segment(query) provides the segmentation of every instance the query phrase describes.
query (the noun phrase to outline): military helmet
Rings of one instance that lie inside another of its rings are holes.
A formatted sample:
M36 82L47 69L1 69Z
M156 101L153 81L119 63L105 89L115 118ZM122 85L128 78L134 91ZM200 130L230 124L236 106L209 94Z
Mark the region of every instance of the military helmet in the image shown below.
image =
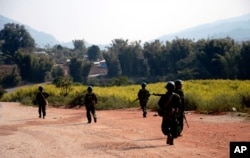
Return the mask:
M93 86L88 86L87 91L91 92L93 88L91 87Z
M142 87L146 87L146 82L142 82L141 85Z
M40 85L38 88L39 91L42 91L43 89L42 85L41 87Z
M179 80L179 79L175 81L175 86L183 85L182 84L182 80Z
M175 88L175 83L172 81L168 81L165 87L166 87L167 90L174 90Z

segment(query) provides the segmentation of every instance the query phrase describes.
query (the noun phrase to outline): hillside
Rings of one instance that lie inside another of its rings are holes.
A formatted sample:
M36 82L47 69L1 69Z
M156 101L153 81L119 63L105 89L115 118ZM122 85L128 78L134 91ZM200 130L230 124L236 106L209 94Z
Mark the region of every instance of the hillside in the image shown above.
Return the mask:
M250 40L250 14L246 14L246 15L241 16L223 20L217 21L218 22L209 23L186 29L182 31L171 34L164 35L158 38L161 41L167 41L165 40L171 41L177 37L180 38L185 38L192 39L196 40L204 38L204 39L211 38L221 38L230 37L236 40L237 41L243 41Z
M1 15L0 16L0 30L2 30L3 29L5 24L10 23L14 23L22 25L24 25L26 29L34 39L36 44L37 44L38 47L43 47L47 45L53 46L53 45L61 43L56 39L56 38L51 35L47 33L42 32L32 28L31 27L16 21L8 18Z

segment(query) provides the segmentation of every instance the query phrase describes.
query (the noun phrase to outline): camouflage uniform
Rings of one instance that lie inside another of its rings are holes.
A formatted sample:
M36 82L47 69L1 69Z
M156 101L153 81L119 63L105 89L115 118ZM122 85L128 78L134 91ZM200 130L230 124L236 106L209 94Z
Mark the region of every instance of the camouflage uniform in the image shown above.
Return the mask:
M150 95L149 91L144 87L146 87L146 83L145 82L141 84L142 87L139 91L137 95L138 95L138 97L142 111L143 111L143 117L146 117L147 113L147 103Z
M182 89L182 81L180 80L176 80L175 83L175 93L179 95L181 100L181 105L179 111L180 109L179 114L179 115L178 119L180 128L178 132L178 136L181 135L182 129L183 131L184 121L184 112L185 108L184 97L184 93Z
M44 119L46 115L46 107L47 103L48 103L46 99L49 97L49 94L45 92L43 92L43 87L39 86L39 91L36 96L36 103L38 104L38 108L39 118L41 118L43 116Z
M97 122L97 119L95 111L95 104L97 104L97 98L95 94L95 93L92 92L92 87L88 87L87 91L88 91L86 95L85 94L84 102L86 109L86 114L88 121L88 123L91 123L92 119L91 118L91 114L93 115L94 121L95 122Z
M168 91L164 96L163 94L158 102L158 105L162 112L162 120L161 129L163 133L163 134L168 136L167 141L166 143L171 145L175 144L173 143L173 139L177 137L178 119L177 120L180 103L180 96L172 91L174 91L174 83L170 83L172 82L168 83L166 87L168 90Z

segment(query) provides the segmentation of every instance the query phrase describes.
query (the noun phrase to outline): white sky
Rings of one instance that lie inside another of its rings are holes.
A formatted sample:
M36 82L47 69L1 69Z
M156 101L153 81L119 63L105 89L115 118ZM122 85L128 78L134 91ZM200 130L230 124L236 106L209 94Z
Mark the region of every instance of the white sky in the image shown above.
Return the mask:
M58 40L61 42L69 42L76 39L80 40L84 39L86 42L94 44L107 44L117 38L127 39L130 41L140 40L144 42L148 40L154 39L166 34L172 33L191 27L206 23L213 22L219 20L242 15L250 12L250 0L0 0L0 14L4 16L22 23L31 27L37 30L51 34Z

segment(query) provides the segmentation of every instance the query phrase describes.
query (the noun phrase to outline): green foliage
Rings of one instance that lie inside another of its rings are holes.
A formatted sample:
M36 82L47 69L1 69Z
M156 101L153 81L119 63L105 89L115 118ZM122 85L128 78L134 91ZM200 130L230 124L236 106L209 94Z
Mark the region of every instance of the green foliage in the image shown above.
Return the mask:
M73 58L70 62L69 66L70 74L73 79L73 82L86 83L88 75L90 71L91 65L91 63L87 62L83 62L83 61L76 58Z
M28 81L34 83L45 82L48 77L48 72L50 72L52 68L53 64L53 62L48 56L41 54L42 55L38 55L22 52L18 52L16 55L16 62L20 70L20 74L22 78L23 81Z
M128 78L125 76L118 76L120 77L115 77L110 79L108 85L110 86L114 86L117 85L115 86L128 85L129 83Z
M64 75L64 71L62 67L60 66L55 66L52 68L52 72L51 73L53 78L57 78L65 76Z
M118 39L113 40L107 51L105 51L103 56L107 63L108 73L108 77L115 77L121 75L125 75L129 77L141 77L154 78L150 80L163 81L163 78L172 79L178 78L187 79L250 79L249 66L249 50L250 42L248 41L242 43L238 43L228 36L227 38L215 39L201 39L195 42L193 40L177 38L172 41L167 41L163 43L158 40L150 42L146 42L142 48L139 42L129 43L128 40Z
M96 45L91 45L93 46L89 47L87 52L88 58L90 61L96 61L100 56L100 48Z
M0 84L0 100L1 98L6 92L2 86Z
M184 81L183 88L185 96L185 102L187 109L185 110L195 110L199 112L208 114L220 112L225 111L235 111L235 109L240 112L249 111L250 95L250 81L248 80L243 81L235 80L187 80L189 81ZM128 85L126 86L98 87L94 87L93 92L97 94L98 99L98 103L95 107L100 110L105 109L119 109L124 108L139 107L139 102L134 102L141 85ZM50 96L48 99L49 105L57 107L62 106L69 108L81 105L83 101L83 98L86 93L87 86L77 85L73 86L69 95L63 96L60 89L53 85L43 85L44 89ZM19 89L15 92L11 93L6 93L1 99L1 101L16 101L24 103L26 105L33 105L32 101L35 96L37 92L38 85ZM166 92L165 85L166 83L160 82L162 83L147 84L147 88L151 93L158 93L163 94ZM149 99L148 106L149 109L155 110L158 103L159 97L151 95Z
M59 77L55 79L54 78L54 83L56 86L57 87L61 89L61 93L63 96L67 96L72 88L71 89L72 85L72 79L68 77Z
M7 23L9 24L5 24L4 29L3 28L0 32L0 41L3 40L4 42L1 47L1 50L5 59L5 63L8 64L14 63L14 57L16 52L20 49L25 49L26 51L29 49L31 50L35 48L35 42L34 40L29 33L29 31L28 33L23 25L22 25L11 23Z

